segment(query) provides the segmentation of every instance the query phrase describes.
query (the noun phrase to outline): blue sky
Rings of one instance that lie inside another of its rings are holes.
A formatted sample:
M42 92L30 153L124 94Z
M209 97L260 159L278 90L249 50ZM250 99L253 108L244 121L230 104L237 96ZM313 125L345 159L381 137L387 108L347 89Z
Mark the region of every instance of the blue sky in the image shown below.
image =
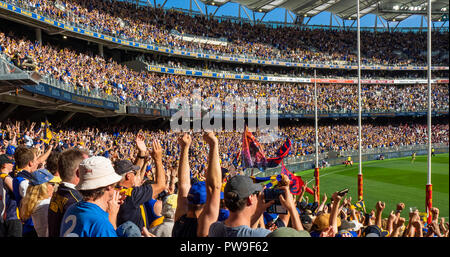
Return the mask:
M215 16L238 16L238 4L236 3L229 2L222 6L217 12ZM265 17L263 21L277 21L284 22L285 16L285 9L277 8L268 13ZM330 12L322 12L314 17L309 21L308 25L329 25L330 19ZM413 15L401 22L397 27L420 27L421 21L421 16L417 15ZM163 8L178 8L189 9L189 0L168 0ZM361 18L361 27L373 27L375 23L375 15L369 14ZM211 13L215 11L217 7L213 6L208 6L208 13ZM205 13L205 5L199 0L196 1ZM196 4L192 0L192 8L194 11L198 11ZM255 13L255 18L260 19L263 15L263 13ZM333 17L332 22L332 26L340 26ZM344 25L349 26L354 22L346 20ZM156 0L157 5L163 4L165 0ZM440 27L444 22L436 22L434 26ZM246 14L241 10L241 17L247 18ZM397 22L391 22L390 25L392 27L397 25ZM248 14L252 17L252 10L247 9ZM292 22L292 19L288 14L287 19L288 22ZM378 28L383 26L378 19ZM446 22L443 27L448 27L450 22ZM340 23L343 19L336 17ZM153 4L154 0L147 0ZM424 21L422 26L426 26L426 22ZM382 19L385 24L386 24L386 20ZM354 25L356 28L356 23Z

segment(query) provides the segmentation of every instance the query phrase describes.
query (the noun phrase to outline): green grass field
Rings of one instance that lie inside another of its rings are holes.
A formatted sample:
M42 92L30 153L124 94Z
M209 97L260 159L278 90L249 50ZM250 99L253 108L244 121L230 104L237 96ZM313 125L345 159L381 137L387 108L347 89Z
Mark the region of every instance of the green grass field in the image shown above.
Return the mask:
M374 209L376 202L380 200L386 202L386 208L382 216L387 217L391 210L395 210L396 203L404 202L406 206L406 210L401 215L407 219L409 207L417 207L421 212L425 212L425 186L427 182L427 156L417 156L414 164L411 163L411 157L372 161L364 162L362 166L363 174L363 195L367 211ZM353 200L357 200L357 184L358 164L354 163L353 167L346 167L342 165L326 168L320 170L320 181L321 199L325 192L329 200L333 192L340 190L344 188L349 188L349 195ZM433 206L440 209L440 216L445 217L448 221L449 213L449 153L444 154L439 154L432 158L432 171L431 182L433 186ZM313 170L304 171L294 173L300 175L305 182L312 180L307 186L312 187L314 184ZM309 196L310 201L313 199L311 195L305 194Z

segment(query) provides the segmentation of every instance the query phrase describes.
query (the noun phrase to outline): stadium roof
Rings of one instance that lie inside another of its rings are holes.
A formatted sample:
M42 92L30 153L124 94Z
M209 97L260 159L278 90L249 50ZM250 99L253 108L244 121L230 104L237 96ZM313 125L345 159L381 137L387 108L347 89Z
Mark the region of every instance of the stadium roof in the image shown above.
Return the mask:
M324 11L330 12L338 16L343 19L356 19L357 14L356 5L356 0L232 0L232 2L236 2L256 12L269 12L276 8L284 8L290 11L300 17L312 17ZM369 13L377 15L389 21L401 21L415 14L427 15L427 0L360 0L360 13L361 17ZM432 0L432 21L440 21L442 16L449 13L449 4L448 0ZM206 4L220 6L231 0L200 0Z

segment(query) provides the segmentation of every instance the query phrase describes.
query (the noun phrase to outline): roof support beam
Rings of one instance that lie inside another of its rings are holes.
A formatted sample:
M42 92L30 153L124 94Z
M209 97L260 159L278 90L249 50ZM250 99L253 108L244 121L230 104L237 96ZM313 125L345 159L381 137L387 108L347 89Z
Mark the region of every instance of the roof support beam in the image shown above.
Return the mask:
M240 7L242 7L242 11L243 9L245 13L250 21L252 21L252 17L251 19L250 16L246 10L243 6L240 5ZM253 23L254 25L254 21L253 19Z
M388 28L381 18L382 17L377 16L382 24L384 28Z
M337 18L337 16L333 14L333 16L335 20L338 24L341 28L342 26L342 25Z
M305 25L306 26L307 26L312 17L307 17L309 18Z
M295 21L295 18L294 17L289 10L287 12L293 21ZM294 15L295 15L295 14L294 13ZM296 17L297 17L297 16L296 15Z
M161 6L161 9L163 9L167 1L168 0L165 0Z
M446 23L448 22L446 21L445 20L441 26L440 26L439 30L441 30L445 24Z
M396 29L401 22L400 20L394 28L393 28L392 32L395 32Z
M262 22L265 17L267 13L268 12L264 13L263 17L262 17L258 23L262 23Z
M288 10L286 8L285 10L284 21L284 25L288 24L287 23L287 14Z
M378 17L376 14L375 17L375 23L374 21L375 25L375 33L377 30L378 21Z
M200 7L197 1L198 0L193 0L195 4L200 11L203 15L205 14L201 8Z
M330 18L329 27L331 30L332 24L332 19L333 15L330 11Z
M214 17L217 12L221 6L217 6L216 10L214 12L211 17Z

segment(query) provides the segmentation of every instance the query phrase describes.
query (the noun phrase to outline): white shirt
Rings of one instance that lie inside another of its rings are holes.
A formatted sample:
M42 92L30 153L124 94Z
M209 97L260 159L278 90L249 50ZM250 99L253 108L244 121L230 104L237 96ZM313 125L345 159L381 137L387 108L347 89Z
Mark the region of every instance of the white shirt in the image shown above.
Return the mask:
M61 182L61 184L63 184L67 187L73 189L77 189L75 187L77 186L73 184L68 182Z
M24 179L19 185L19 192L22 197L24 197L26 194L27 189L29 185L29 181L28 179Z
M48 211L50 200L52 198L48 198L39 202L36 206L34 211L31 216L34 226L35 229L37 233L38 237L48 237Z

